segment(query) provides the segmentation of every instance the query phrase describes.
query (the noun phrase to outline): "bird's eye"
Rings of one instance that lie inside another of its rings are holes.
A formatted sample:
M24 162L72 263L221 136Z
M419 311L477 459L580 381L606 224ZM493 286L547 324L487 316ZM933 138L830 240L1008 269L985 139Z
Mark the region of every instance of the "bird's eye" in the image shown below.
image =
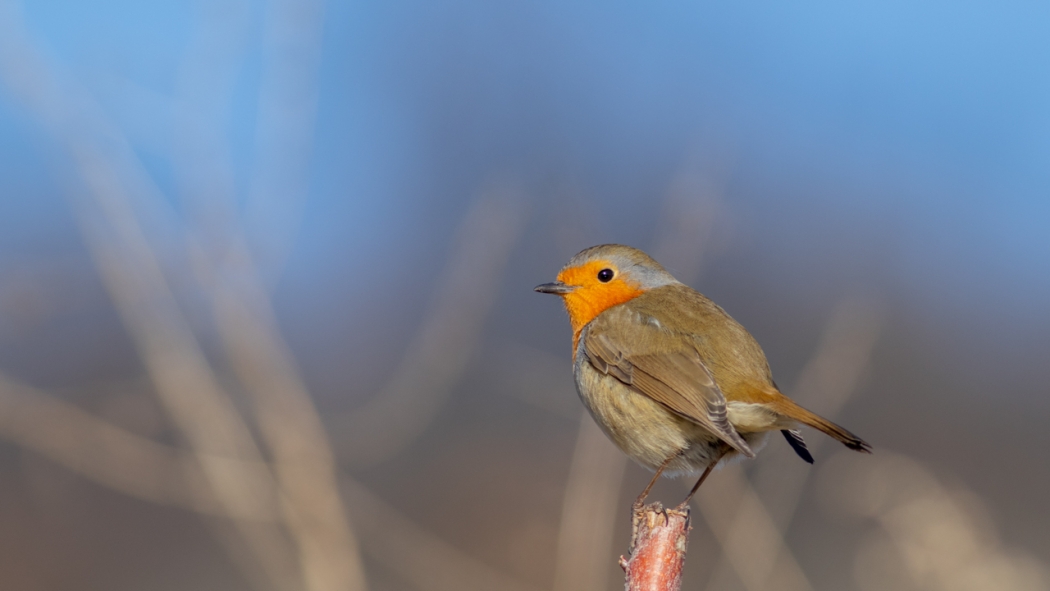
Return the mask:
M600 282L606 283L612 280L614 276L614 270L606 268L599 271L597 277Z

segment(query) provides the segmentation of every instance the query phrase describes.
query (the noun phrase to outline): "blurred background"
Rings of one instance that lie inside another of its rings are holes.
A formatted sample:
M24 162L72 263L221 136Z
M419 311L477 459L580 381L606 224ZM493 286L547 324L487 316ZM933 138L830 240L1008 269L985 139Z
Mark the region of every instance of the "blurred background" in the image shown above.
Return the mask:
M557 299L531 292L585 246L612 241L641 247L726 309L762 342L778 382L789 395L865 437L877 452L862 457L807 432L817 464L805 465L775 436L758 459L718 471L697 495L684 589L1035 590L1050 588L1050 432L1050 8L1035 3L879 2L834 3L385 1L0 2L0 587L15 590L601 590L621 588L630 505L650 474L625 460L584 415L571 381L569 325ZM691 483L667 480L653 497L675 505Z

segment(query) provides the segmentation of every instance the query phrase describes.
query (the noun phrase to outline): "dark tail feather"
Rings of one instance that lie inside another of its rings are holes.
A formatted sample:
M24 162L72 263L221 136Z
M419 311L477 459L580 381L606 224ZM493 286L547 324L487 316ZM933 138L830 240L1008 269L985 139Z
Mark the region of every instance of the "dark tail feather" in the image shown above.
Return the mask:
M798 456L808 463L813 465L814 459L809 451L803 438L800 432L796 430L783 430L781 431L788 443Z

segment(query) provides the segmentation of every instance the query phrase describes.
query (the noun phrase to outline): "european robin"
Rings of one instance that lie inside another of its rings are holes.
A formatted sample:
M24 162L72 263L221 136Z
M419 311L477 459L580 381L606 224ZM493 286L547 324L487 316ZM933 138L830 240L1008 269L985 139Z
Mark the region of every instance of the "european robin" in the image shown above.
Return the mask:
M742 455L752 459L771 431L781 431L794 451L806 462L814 462L798 429L803 424L827 434L854 450L870 453L870 445L847 430L796 404L777 389L764 353L752 335L710 299L678 281L650 256L635 248L612 244L591 247L574 256L561 270L556 281L536 286L535 291L561 296L573 330L573 368L577 391L590 414L610 439L632 459L657 473L634 504L639 507L662 472L672 475L702 474L682 505L686 504L719 461Z

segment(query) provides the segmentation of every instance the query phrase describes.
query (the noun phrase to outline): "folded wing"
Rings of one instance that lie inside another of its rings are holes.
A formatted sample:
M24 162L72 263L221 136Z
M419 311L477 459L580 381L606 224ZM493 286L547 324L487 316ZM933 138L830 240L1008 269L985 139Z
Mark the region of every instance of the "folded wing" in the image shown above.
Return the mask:
M696 349L682 343L681 339L663 330L658 322L649 322L626 309L616 311L611 310L591 323L585 332L583 345L588 360L598 371L614 377L638 392L651 398L678 415L703 427L736 450L752 459L756 455L728 421L725 398Z

